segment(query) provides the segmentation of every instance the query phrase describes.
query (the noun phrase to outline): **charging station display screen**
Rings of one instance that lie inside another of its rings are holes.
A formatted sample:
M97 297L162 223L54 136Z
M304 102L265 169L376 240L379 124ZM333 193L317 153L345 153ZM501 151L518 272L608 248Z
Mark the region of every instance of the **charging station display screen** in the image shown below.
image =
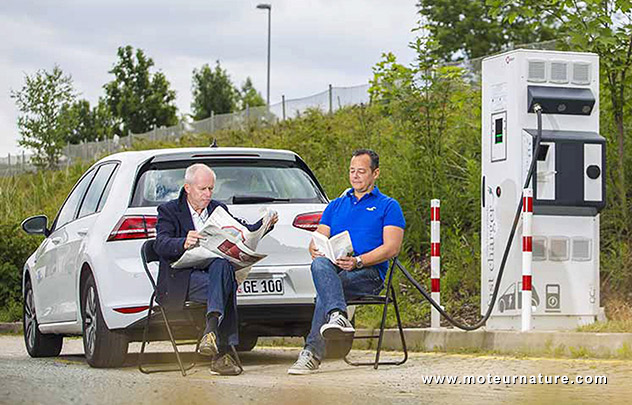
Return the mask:
M504 142L503 141L503 118L496 118L495 121L494 140L496 144Z

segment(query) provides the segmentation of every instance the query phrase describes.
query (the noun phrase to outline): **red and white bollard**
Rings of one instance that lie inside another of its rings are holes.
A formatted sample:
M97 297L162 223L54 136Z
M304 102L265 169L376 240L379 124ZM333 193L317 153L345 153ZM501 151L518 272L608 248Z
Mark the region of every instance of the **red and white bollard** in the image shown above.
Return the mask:
M532 307L531 303L532 299L532 246L533 242L532 237L533 198L533 190L526 187L523 191L523 212L522 210L523 222L522 253L522 332L531 330Z
M431 202L431 298L440 305L440 200L434 198ZM440 328L440 312L435 308L431 306L431 328Z

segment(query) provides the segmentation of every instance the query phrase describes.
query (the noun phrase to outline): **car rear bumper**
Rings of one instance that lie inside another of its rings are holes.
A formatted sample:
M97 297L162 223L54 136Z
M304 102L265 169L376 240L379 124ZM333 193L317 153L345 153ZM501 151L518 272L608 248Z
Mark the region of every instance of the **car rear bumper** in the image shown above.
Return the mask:
M152 292L152 287L145 273L139 254L143 240L106 243L106 249L100 252L93 262L101 264L93 267L97 282L103 313L106 323L110 329L121 329L132 328L146 317L146 311L138 313L121 313L120 308L138 307L147 306ZM272 307L276 308L306 305L313 307L315 292L309 264L298 264L294 265L271 265L253 266L248 279L276 279L283 280L283 294L277 295L260 294L256 295L238 294L238 306L252 306L258 309L246 311L251 313L267 314L262 308ZM149 267L155 280L158 275L158 268L157 263L150 263ZM293 320L294 312L290 311L285 313L288 320Z

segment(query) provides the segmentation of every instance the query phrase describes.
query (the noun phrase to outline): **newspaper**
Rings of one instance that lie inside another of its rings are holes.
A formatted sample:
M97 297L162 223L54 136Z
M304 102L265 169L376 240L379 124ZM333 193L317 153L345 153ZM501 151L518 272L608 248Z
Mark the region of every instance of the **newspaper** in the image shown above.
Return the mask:
M217 207L208 218L199 232L203 238L199 240L198 245L185 251L181 258L172 264L173 269L180 269L196 267L201 268L208 266L213 258L224 258L231 262L235 268L237 281L240 285L247 277L252 265L267 257L267 255L255 252L260 239L271 229L271 222L276 212L266 208L262 208L262 226L257 230L252 232L245 226L235 219L222 207Z
M349 232L345 231L338 234L329 239L325 236L317 232L312 232L312 239L317 250L335 264L336 260L342 257L348 257L353 255L353 248Z

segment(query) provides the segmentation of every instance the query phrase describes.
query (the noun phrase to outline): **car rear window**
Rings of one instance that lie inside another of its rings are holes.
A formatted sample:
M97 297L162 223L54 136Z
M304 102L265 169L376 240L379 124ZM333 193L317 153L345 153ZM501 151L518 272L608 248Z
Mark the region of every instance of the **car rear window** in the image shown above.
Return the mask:
M312 177L304 170L292 162L278 162L244 161L243 162L205 163L215 171L216 177L216 183L212 198L231 205L235 196L260 197L271 199L265 203L322 203L326 201ZM172 162L158 166L153 166L142 172L137 180L131 205L133 207L156 206L164 202L177 198L184 183L185 169L193 162Z

